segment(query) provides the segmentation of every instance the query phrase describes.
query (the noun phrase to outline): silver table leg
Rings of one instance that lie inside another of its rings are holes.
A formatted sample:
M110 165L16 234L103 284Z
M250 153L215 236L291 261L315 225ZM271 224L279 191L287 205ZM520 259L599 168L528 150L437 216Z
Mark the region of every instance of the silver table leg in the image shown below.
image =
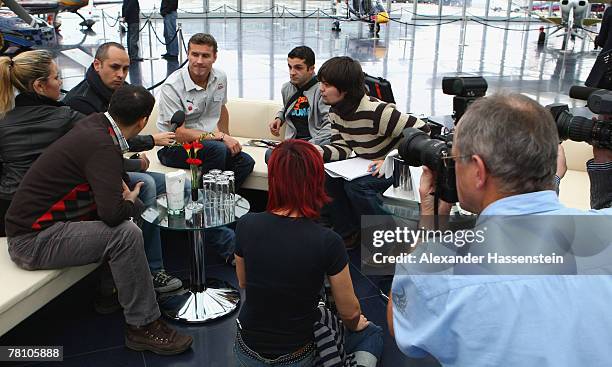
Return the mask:
M171 300L164 302L163 313L168 317L175 320L188 323L202 323L222 317L236 310L240 301L240 293L232 285L225 281L214 279L206 279L205 273L204 242L204 230L189 231L189 241L192 245L191 272L191 283L189 291L181 295L173 296Z

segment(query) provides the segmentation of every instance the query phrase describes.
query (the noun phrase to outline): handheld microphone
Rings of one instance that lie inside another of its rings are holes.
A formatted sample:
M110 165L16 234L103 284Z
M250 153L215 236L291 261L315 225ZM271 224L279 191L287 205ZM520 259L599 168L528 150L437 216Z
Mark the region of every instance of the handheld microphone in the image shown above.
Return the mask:
M581 86L572 86L569 91L569 94L570 98L578 99L586 101L592 93L597 91L601 89L597 88L596 88Z
M182 111L176 111L173 115L170 121L171 128L173 132L175 132L177 128L181 127L184 124L185 120L185 113Z

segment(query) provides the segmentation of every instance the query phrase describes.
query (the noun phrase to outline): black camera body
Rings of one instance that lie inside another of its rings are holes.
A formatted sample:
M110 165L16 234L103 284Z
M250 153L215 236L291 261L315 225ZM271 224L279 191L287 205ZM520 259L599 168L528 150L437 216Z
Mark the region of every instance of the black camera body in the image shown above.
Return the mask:
M455 125L463 115L470 104L478 98L485 96L488 86L488 85L485 79L481 77L444 77L442 81L442 88L444 94L456 96L453 99L453 117Z
M398 147L399 154L406 163L411 166L419 167L424 165L436 173L436 196L449 203L453 203L458 201L455 177L455 167L454 160L450 158L453 138L453 134L437 135L431 137L426 133L421 130L410 127L403 130L403 138Z
M595 147L602 148L612 149L612 121L610 116L602 120L595 120L585 117L572 115L567 104L556 103L546 106L551 113L556 123L560 140L571 140L581 142L585 142ZM588 95L587 106L592 113L603 115L612 115L612 92L603 89L594 91Z

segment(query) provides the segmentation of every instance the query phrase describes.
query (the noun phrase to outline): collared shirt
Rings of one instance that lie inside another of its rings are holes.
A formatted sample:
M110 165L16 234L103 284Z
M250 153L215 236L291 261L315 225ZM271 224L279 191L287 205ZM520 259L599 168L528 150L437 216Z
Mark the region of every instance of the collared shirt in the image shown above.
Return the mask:
M129 149L129 145L122 132L116 124L114 120L108 112L103 113L109 121L112 127L118 142L120 148L122 153L124 154L128 152L130 148Z
M402 265L397 265L392 288L395 339L400 350L407 355L418 358L431 354L444 366L538 366L609 366L612 355L609 344L612 339L612 317L608 317L609 301L612 297L612 276L558 276L524 275L519 276L403 275ZM585 211L563 207L554 191L542 191L503 198L493 203L483 210L479 219L493 215L588 215L593 214L612 215L612 210ZM602 228L602 234L610 233L609 229ZM592 238L601 238L594 234Z
M185 128L211 132L215 130L221 115L221 107L227 103L227 75L222 71L213 67L210 73L206 89L194 83L189 74L188 67L183 67L172 74L162 86L158 95L159 103L159 115L157 126L162 131L171 131L170 121L174 112L182 111L186 114Z

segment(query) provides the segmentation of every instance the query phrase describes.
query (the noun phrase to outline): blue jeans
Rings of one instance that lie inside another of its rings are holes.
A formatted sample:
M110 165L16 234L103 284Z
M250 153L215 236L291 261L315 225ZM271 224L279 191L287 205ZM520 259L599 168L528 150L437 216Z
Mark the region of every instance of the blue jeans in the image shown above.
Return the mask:
M367 366L376 367L376 360L380 360L383 349L383 333L382 328L370 322L368 326L363 330L359 332L352 332L347 330L345 337L345 351L348 353L355 353L355 358L358 366ZM372 357L376 357L375 361Z
M375 367L382 354L383 348L383 333L382 328L370 322L367 328L359 332L346 331L344 344L346 353L355 353L355 360L358 366L371 367ZM265 367L273 364L274 360L268 359L260 356L255 352L249 349L237 336L234 347L234 352L236 359L236 366L245 367ZM307 354L304 358L289 364L282 364L282 366L303 367L312 366L316 357L316 347L313 352Z
M128 49L129 56L131 60L137 59L139 56L139 33L140 23L128 23L127 41Z
M178 48L178 35L176 35L177 29L176 23L177 19L177 11L172 11L163 17L164 31L164 40L166 44L166 55L178 56L179 49Z
M326 174L326 180L325 184L328 195L332 198L332 202L324 206L321 212L322 216L327 218L333 226L335 231L343 237L346 238L360 229L360 219L361 215L382 215L389 214L382 208L382 199L378 196L393 184L393 178L380 178L369 175L351 181L347 181L341 178L333 178Z
M235 175L236 184L236 188L240 187L253 170L255 163L252 157L242 151L233 157L225 144L219 141L207 140L203 142L203 149L198 151L198 157L203 162L201 168L202 172L206 173L212 169L233 170ZM184 148L173 146L163 148L158 151L158 157L161 163L166 166L186 169L190 167L186 164L187 154Z
M257 353L249 348L240 338L238 333L234 345L234 354L236 358L236 366L241 367L264 367L272 365L276 365L286 367L312 367L316 356L316 349L313 349L296 360L292 360L291 362L279 362L288 358L290 354L273 359L269 359L261 356Z
M143 202L146 207L154 204L157 196L166 192L164 174L153 172L127 172L131 183L130 187L133 187L137 182L142 181L143 183L140 190L139 199ZM143 235L145 252L151 273L154 273L163 269L162 250L160 231L159 227L144 220L141 227Z

